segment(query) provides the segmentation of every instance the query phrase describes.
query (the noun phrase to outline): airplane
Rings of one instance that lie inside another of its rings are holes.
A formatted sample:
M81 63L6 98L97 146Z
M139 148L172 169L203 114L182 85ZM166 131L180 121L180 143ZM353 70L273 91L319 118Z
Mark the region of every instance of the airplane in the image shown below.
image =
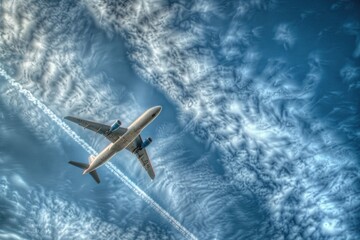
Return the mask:
M160 114L162 107L160 106L156 106L147 110L139 117L127 128L122 128L120 120L115 121L111 126L86 120L71 116L67 116L64 118L83 127L105 136L105 137L112 142L96 156L90 155L88 164L74 161L69 161L69 163L77 167L84 169L83 175L89 173L97 183L100 183L100 179L96 171L96 169L112 158L115 154L124 149L126 149L137 156L142 165L145 169L152 180L155 178L155 174L151 164L150 160L146 151L146 147L150 145L152 141L150 137L143 141L140 135L141 131L147 126Z

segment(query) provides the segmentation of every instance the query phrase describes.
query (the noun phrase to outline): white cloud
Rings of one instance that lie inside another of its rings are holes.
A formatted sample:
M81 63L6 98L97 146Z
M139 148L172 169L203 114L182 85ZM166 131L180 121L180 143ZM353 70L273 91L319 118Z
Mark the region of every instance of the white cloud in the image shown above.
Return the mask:
M84 10L81 5L72 5L64 0L61 4L55 4L53 9L49 11L47 4L43 2L16 1L16 7L5 4L2 5L3 17L6 23L3 27L0 46L2 53L0 57L8 72L12 69L17 73L16 80L23 86L44 102L49 103L49 107L59 116L72 115L81 115L85 118L103 120L120 118L126 124L133 120L143 110L129 94L123 88L121 99L117 94L119 89L112 89L108 82L106 75L99 74L86 75L88 66L92 64L100 47L96 45L90 47L88 57L82 57L81 48L85 45L80 34L89 27L86 22L91 20L82 14ZM44 138L48 137L51 142L56 141L55 134L50 134L50 130L54 131L51 125L41 124L40 115L31 108L26 107L27 103L23 101L19 94L10 90L6 85L2 85L3 92L7 90L9 94L3 95L3 100L8 103L14 108L19 108L20 117L32 127L37 135ZM128 109L125 114L121 109ZM73 24L75 20L78 24ZM43 21L44 17L48 20Z
M82 6L63 1L55 4L49 9L46 2L20 2L18 8L25 12L9 12L9 17L13 18L18 27L32 33L30 40L20 32L15 32L8 44L19 42L18 51L12 51L5 45L9 42L4 41L0 46L4 54L0 55L1 60L9 56L6 62L6 68L12 76L16 72L16 76L11 78L1 65L1 77L6 79L10 84L2 84L2 99L8 107L18 112L18 117L24 121L29 129L54 147L54 143L58 143L60 134L58 126L72 137L88 151L95 152L67 126L58 116L64 116L68 114L79 115L91 119L98 118L102 120L120 118L125 125L136 118L144 109L138 105L135 99L124 90L114 89L110 84L106 75L98 74L87 75L85 69L99 59L96 55L100 50L96 44L89 46L89 53L84 56L81 50L83 46L87 44L88 39L82 39L82 32L87 30L90 25L90 19L84 15ZM60 234L59 238L69 238L62 232L52 232L49 225L55 220L64 216L52 211L59 206L49 204L50 210L39 210L39 222L30 224L42 226L40 234ZM108 167L118 175L145 201L154 205L154 209L164 214L168 214L164 209L157 207L156 203L113 165L109 163ZM142 236L141 230L135 228L124 235L124 239L139 237L158 239L158 235L154 233L153 228L149 226L148 230L153 233ZM87 228L75 235L79 238L94 238L96 229ZM104 227L110 231L104 231L102 236L107 239L122 237L108 226ZM169 215L166 219L180 230L184 231L184 228ZM14 176L13 181L19 186L25 186L23 181L18 176ZM6 33L12 33L12 25L5 25L2 30ZM60 227L73 232L79 227L77 223L72 229L69 225ZM26 15L30 18L33 24L23 21ZM32 215L29 221L36 221L36 217ZM4 33L3 38L9 37ZM99 222L90 225L103 223ZM6 13L8 9L3 9ZM17 66L16 70L12 66ZM40 238L35 236L30 238Z
M351 157L343 153L344 149L327 140L325 132L332 131L320 120L312 119L309 113L316 103L311 100L322 77L323 58L316 52L309 56L309 69L301 84L292 85L293 74L285 59L267 58L264 69L259 73L257 66L262 58L261 51L253 46L261 35L245 23L237 22L255 9L271 7L262 1L253 1L249 4L240 2L231 26L225 34L209 27L209 19L193 20L191 14L205 11L212 16L224 16L214 4L204 10L202 1L189 11L185 4L168 5L161 1L133 1L125 3L118 2L111 5L104 1L88 1L85 6L93 12L98 25L104 28L109 35L121 33L126 39L135 70L147 81L164 92L178 107L181 112L179 117L189 132L202 142L209 142L221 151L226 181L214 173L209 166L208 159L204 157L192 166L178 165L170 160L178 158L186 160L183 148L160 159L157 164L165 180L157 182L156 188L169 197L168 201L177 207L174 211L189 216L199 225L193 227L208 231L212 230L221 236L226 233L229 222L223 212L230 209L232 205L241 205L242 201L226 196L224 189L239 188L244 192L252 192L270 209L268 223L262 224L264 232L274 232L280 237L287 233L295 238L303 233L308 237L319 238L328 234L347 234L346 224L351 217L351 210L360 200L336 202L337 198L346 191L355 192L350 183L342 181L343 173L339 171L334 173L327 165L340 158L345 160L338 164L339 168L350 168L346 174L354 174L358 168L352 164ZM46 37L44 29L34 41L34 50L27 52L18 79L37 96L47 102L54 102L57 106L64 104L66 111L52 109L57 113L80 113L90 116L97 114L107 118L116 110L112 107L120 100L104 97L112 95L111 88L101 76L92 76L85 87L73 79L85 79L78 55L54 51L44 52ZM289 48L295 44L296 38L291 24L280 24L275 30L275 40ZM17 31L7 31L3 43L18 43L23 33L15 25L15 16L10 14L5 16L9 23L8 29L13 28ZM60 36L60 40L51 38L57 44L65 43L56 49L76 49L77 37L70 40ZM213 49L218 49L225 59L238 61L236 66L223 64ZM197 201L193 192L186 194L189 186L202 196L208 196L204 201ZM164 149L168 150L177 139L164 139ZM24 51L25 47L20 44L9 47L16 53ZM61 33L61 25L49 25ZM200 215L190 206L199 205ZM102 85L100 95L93 86ZM49 90L66 89L66 92L49 92ZM88 95L94 95L93 101L88 102ZM215 231L216 226L222 226L221 231ZM241 216L247 210L233 215ZM322 187L330 182L331 188ZM334 174L341 178L328 178ZM199 237L209 237L201 232ZM4 58L13 53L5 52ZM187 172L191 177L183 179ZM335 212L332 206L336 206L339 210ZM38 62L41 67L32 64ZM54 71L54 65L60 70ZM39 83L30 79L39 79ZM43 86L55 86L48 89ZM336 193L331 189L340 189ZM325 156L321 151L328 151ZM16 94L11 99L17 99ZM105 105L106 111L101 108Z
M137 238L150 239L174 239L152 223L148 222L146 228L138 228L137 226L127 227L121 227L121 224L116 225L97 216L96 212L88 208L88 203L80 207L77 203L60 196L52 191L38 187L29 187L20 191L17 189L16 185L11 184L7 177L3 175L0 185L2 196L4 197L3 201L9 209L9 214L7 217L11 218L18 223L14 227L9 220L1 225L4 227L0 234L4 239L90 239L133 239ZM25 228L18 228L18 224L28 227Z
M292 28L290 24L284 23L278 25L275 30L275 34L274 38L278 43L282 44L285 49L288 49L293 47L296 41L296 38L294 34L294 30Z
M353 35L356 37L355 44L355 48L353 53L353 57L355 58L359 58L360 56L360 23L355 21L356 22L349 22L345 23L343 27L345 31L346 32L351 35Z
M360 88L360 67L356 67L355 65L350 63L351 64L346 64L340 71L340 75L345 83L349 85L349 89L356 89Z
M322 142L323 132L315 130L315 125L332 132L321 120L313 119L308 115L315 103L311 101L323 76L324 60L319 52L309 53L309 69L302 82L297 84L292 81L295 77L286 59L267 59L265 68L260 74L257 65L263 58L253 46L261 35L249 28L246 23L236 22L257 8L267 9L274 7L273 3L266 4L262 1L255 1L250 4L240 3L237 14L226 33L213 29L207 32L209 23L206 18L201 21L188 21L187 16L195 13L179 4L164 7L160 5L143 7L140 1L133 1L123 6L108 5L99 0L97 3L88 2L88 7L95 13L101 10L107 12L107 24L102 17L102 26L108 31L117 31L124 35L131 49L129 53L137 72L147 81L164 92L181 110L179 118L189 132L202 142L212 142L223 154L222 165L225 169L225 174L234 186L243 186L253 192L270 207L270 216L267 232L276 232L279 238L285 234L291 234L294 238L305 232L310 237L319 237L327 233L319 231L322 223L317 221L318 216L327 216L339 223L337 234L346 234L346 225L351 217L346 215L347 209L356 205L333 200L343 192L333 193L329 190L342 185L334 179L321 180L332 173L330 169L313 163L322 161L325 157L335 161L342 150L335 147L328 151L328 156L320 155L321 149L330 148L332 143ZM293 47L297 40L293 26L287 23L276 26L274 39L288 49ZM340 208L338 212L328 211L315 202L324 199ZM236 66L223 64L217 57L215 50L232 60L238 61ZM207 12L215 17L221 15L217 8L209 8ZM175 24L185 20L187 33ZM320 188L327 181L333 182L332 188ZM142 14L133 14L133 9L143 9ZM230 132L237 134L229 140ZM294 222L292 218L305 219ZM352 191L351 186L347 184L346 188ZM217 39L221 39L221 45L218 44ZM342 159L351 159L343 155ZM344 173L336 172L340 177ZM215 38L208 37L208 32ZM258 30L260 25L253 28Z

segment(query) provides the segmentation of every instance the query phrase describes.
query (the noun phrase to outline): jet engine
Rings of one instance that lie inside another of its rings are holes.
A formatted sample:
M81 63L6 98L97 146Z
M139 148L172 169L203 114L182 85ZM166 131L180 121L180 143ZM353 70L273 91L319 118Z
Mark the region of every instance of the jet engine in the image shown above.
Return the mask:
M121 126L121 122L122 121L118 120L114 122L111 126L109 131L110 133L115 131Z
M141 148L141 149L145 149L149 144L150 146L151 141L152 143L152 138L148 137L150 138L148 138L142 143Z

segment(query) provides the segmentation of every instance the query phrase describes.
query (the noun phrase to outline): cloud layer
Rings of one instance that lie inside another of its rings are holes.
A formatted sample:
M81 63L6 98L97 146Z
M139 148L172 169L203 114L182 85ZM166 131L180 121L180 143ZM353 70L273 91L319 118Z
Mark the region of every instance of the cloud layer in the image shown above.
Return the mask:
M233 187L248 189L261 201L267 215L260 228L262 234L284 238L335 236L353 236L356 223L352 222L358 211L359 199L354 197L360 186L356 184L359 154L355 147L359 142L358 113L357 96L354 100L336 98L350 93L341 86L339 91L331 93L331 88L324 93L320 91L332 72L332 65L327 60L322 44L323 38L313 35L311 31L326 32L328 28L341 30L341 24L327 27L325 21L317 25L301 38L294 28L295 23L301 31L312 15L301 8L295 14L304 18L303 22L285 23L274 16L270 23L259 24L255 14L260 13L270 14L274 11L286 14L286 7L267 1L256 1L221 4L202 2L140 1L118 4L109 4L104 1L88 2L88 6L98 20L98 25L110 32L121 32L129 46L129 54L136 70L145 80L161 90L178 106L182 125L201 142L213 145L222 153L222 164L225 174ZM346 77L355 76L348 67L330 76L336 86L339 72ZM268 36L288 51L294 47L293 55L279 54L283 52L270 42L264 42ZM343 109L345 103L351 110L340 118L334 111ZM318 43L312 48L307 44L308 38ZM356 34L352 25L346 25L350 34ZM297 44L303 42L302 52L296 52ZM326 109L335 102L332 112ZM237 234L232 237L241 237L241 229ZM296 58L304 60L300 65ZM277 27L266 29L271 24ZM224 211L218 211L217 218ZM339 128L334 128L336 121ZM279 51L274 53L271 48Z
M287 12L288 7L274 1L241 1L237 2L181 1L176 2L136 0L125 2L91 1L49 3L45 1L19 1L2 3L1 12L2 20L1 27L0 58L10 75L60 116L70 113L89 118L110 119L121 118L126 124L134 119L142 109L126 88L107 75L108 71L98 66L108 63L110 57L101 43L106 39L115 40L119 34L124 39L132 66L142 79L161 91L176 106L181 127L167 123L158 128L157 148L148 150L157 160L154 165L161 177L148 188L154 198L200 239L297 238L356 238L360 200L358 196L359 186L358 148L359 140L358 72L359 66L357 62L358 30L356 22L345 22L329 26L327 22L318 20L340 15L341 3L336 6L324 5L335 14L315 14L311 4L299 7L296 12ZM79 218L105 229L104 233L114 232L121 236L141 230L125 230L102 220L95 213L91 213L68 200L34 190L34 199L42 199L35 203L45 210L34 209L34 213L42 216L33 226L48 226L53 220L57 225L64 216L57 209L67 205L77 214L84 214ZM1 99L6 105L19 111L19 116L37 136L55 144L61 131L50 124L46 116L23 101L19 94L6 85L1 85ZM352 47L341 49L351 57L341 55L326 37L340 42L349 36L355 36ZM64 234L40 227L39 233L45 232L53 236ZM94 141L90 135L82 134L95 147L101 146L102 142ZM110 182L111 187L119 197L123 189ZM131 161L125 168L136 169L137 162ZM81 234L87 235L96 234L86 227ZM133 109L125 115L120 109L129 107ZM92 35L93 29L102 28L102 33ZM0 232L0 234L20 234L15 231ZM154 227L143 235L159 231ZM198 147L203 154L193 154ZM67 220L76 224L75 219L70 216ZM59 225L71 232L74 228ZM259 18L268 14L272 16L268 19ZM343 32L339 37L331 32ZM23 196L21 202L30 201ZM138 235L128 235L131 240ZM115 210L119 203L112 203ZM14 209L15 201L9 205Z

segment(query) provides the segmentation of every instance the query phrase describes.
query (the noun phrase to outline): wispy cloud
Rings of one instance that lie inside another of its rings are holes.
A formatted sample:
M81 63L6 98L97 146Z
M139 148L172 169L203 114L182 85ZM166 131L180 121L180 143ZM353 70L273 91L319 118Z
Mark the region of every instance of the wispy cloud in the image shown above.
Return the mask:
M349 63L351 64L346 64L340 71L340 75L345 83L349 84L349 89L356 89L360 88L360 67L354 66L356 65Z
M88 45L88 39L82 39L92 25L91 20L84 12L85 8L80 4L74 4L69 1L62 1L52 5L44 1L22 2L18 1L15 8L7 4L3 4L1 9L4 14L5 23L2 27L3 32L0 46L3 53L0 57L5 69L9 70L15 78L11 77L1 68L2 79L8 80L11 87L6 87L7 84L2 85L2 89L7 92L1 98L10 105L20 110L19 115L38 136L52 137L48 142L52 143L60 133L52 124L56 124L89 153L96 154L95 150L66 125L58 116L63 116L69 113L92 119L96 118L107 119L121 118L125 124L130 123L143 109L130 94L125 91L125 87L114 89L110 84L106 75L99 73L89 74L88 68L100 61L98 55L102 47L97 45ZM186 237L194 240L194 236L166 211L114 166L111 162L107 167L131 189ZM26 108L29 103L24 104L20 101L24 98L39 109ZM127 112L121 110L125 105Z
M288 49L293 47L295 43L296 39L295 34L294 36L294 31L291 26L290 24L282 23L284 24L280 24L276 27L275 32L274 41L275 39L278 43L282 44L285 49Z
M180 137L163 137L160 141L164 147L159 149L157 166L165 179L155 183L155 187L167 197L163 202L176 205L175 213L183 219L192 219L194 224L191 229L199 230L199 237L244 237L244 229L251 229L254 225L262 226L258 233L250 232L251 236L301 237L315 238L345 236L351 237L360 200L356 195L358 186L354 183L358 177L358 168L354 161L358 157L351 147L344 144L343 139L358 139L356 104L345 102L341 96L335 107L329 94L318 97L319 88L326 82L325 66L327 59L315 48L304 54L305 69L300 75L295 67L290 65L287 57L266 56L264 52L274 46L269 43L266 49L261 49L259 42L266 32L265 27L251 21L253 14L258 10L266 11L275 7L274 1L242 1L227 6L201 1L194 3L168 3L164 1L144 1L136 0L127 2L86 1L77 8L71 8L72 16L91 11L98 27L103 28L110 38L120 33L126 41L129 55L133 62L133 67L143 79L161 90L179 108L179 120L183 125L186 133L190 133L201 143L210 145L221 153L219 162L224 170L224 176L217 175L210 164L211 157L204 156L196 160L193 165L178 163L188 159L185 147L173 147L174 143L183 141ZM92 21L84 16L78 19L64 18L54 10L54 17L42 22L45 3L28 5L15 2L11 7L9 1L3 4L6 31L1 42L2 49L9 49L0 56L8 68L18 73L16 80L44 102L55 102L51 109L55 114L80 113L84 116L101 116L112 119L117 115L127 119L113 107L119 102L101 75L91 76L84 74L87 64L91 64L91 58L96 58L96 49L87 50L79 36L61 32L87 32L86 24L72 24L81 21ZM270 37L288 49L302 41L291 24L275 22ZM328 116L316 118L314 113L321 103L328 103L333 109L330 115L347 109L351 116L343 121L331 120ZM23 9L25 14L42 16L37 24L44 26L38 31L29 31L32 21L19 21L16 14L17 9ZM339 72L345 83L356 82L356 69L346 66ZM248 205L265 212L267 216L246 214L250 212L244 204L257 201L257 205ZM345 32L358 37L357 24L351 23L344 26ZM33 38L31 48L27 49L27 38ZM129 115L134 116L141 108L137 106ZM69 5L64 5L59 12L68 12ZM73 79L81 79L86 82L86 87ZM174 149L173 153L163 156L167 149ZM84 55L78 52L91 52L89 59ZM63 106L67 110L61 111L54 106ZM344 96L338 91L330 94ZM136 105L135 100L125 103ZM21 66L17 72L13 66ZM240 221L243 225L232 226ZM355 47L354 58L358 55ZM95 97L89 101L88 95Z
M5 206L12 211L7 217L12 219L16 219L17 224L12 224L11 221L3 222L0 236L5 239L74 239L86 239L90 238L103 239L132 239L136 238L153 239L173 239L155 225L151 223L143 230L135 226L130 228L120 227L99 217L93 210L89 209L87 205L81 206L76 202L70 200L65 197L41 187L28 187L24 189L17 188L16 183L3 172L0 182L0 191L2 198L1 202L3 207ZM27 228L18 228L18 223Z
M187 130L203 143L210 142L222 153L222 165L225 170L225 174L233 186L244 186L262 200L265 209L269 209L269 217L262 226L262 234L273 234L278 237L285 236L303 236L317 238L327 236L351 235L351 222L352 214L347 214L349 209L355 208L360 202L336 201L347 191L357 191L348 181L344 186L342 179L348 174L354 174L357 168L352 160L354 155L346 155L336 132L321 119L316 118L311 114L318 102L315 98L317 89L324 77L324 57L314 49L307 54L308 67L300 78L292 66L287 63L287 58L263 56L256 46L259 39L261 26L250 26L241 20L246 16L250 19L254 9L268 9L275 6L264 1L253 1L259 4L246 4L242 2L230 14L233 18L219 28L213 27L209 19L191 18L199 13L196 7L180 3L167 5L159 4L145 4L141 1L133 1L120 6L108 5L103 1L86 3L96 18L99 12L105 13L98 25L110 32L118 32L123 34L129 45L129 54L138 73L147 81L163 91L180 109L179 120L185 125ZM286 49L292 48L298 40L291 24L284 23L276 26L274 39ZM213 7L208 14L212 16L221 16L221 10ZM325 166L336 166L337 171ZM213 17L211 21L220 20ZM335 174L336 178L328 178ZM339 157L344 161L338 162Z
M58 117L45 105L27 90L23 88L20 84L14 81L0 66L0 73L15 89L21 93L32 103L37 107L66 133L85 150L90 154L95 155L99 155L91 146L78 136L75 132L71 130L69 126L65 123ZM162 216L188 239L196 239L196 237L183 226L173 217L155 201L149 196L132 181L114 165L109 162L106 165L107 168L124 183L136 194Z
M360 23L355 21L353 22L349 22L345 23L343 27L345 31L346 32L351 35L355 36L356 37L355 44L355 49L353 53L353 55L355 58L359 58L360 56Z

